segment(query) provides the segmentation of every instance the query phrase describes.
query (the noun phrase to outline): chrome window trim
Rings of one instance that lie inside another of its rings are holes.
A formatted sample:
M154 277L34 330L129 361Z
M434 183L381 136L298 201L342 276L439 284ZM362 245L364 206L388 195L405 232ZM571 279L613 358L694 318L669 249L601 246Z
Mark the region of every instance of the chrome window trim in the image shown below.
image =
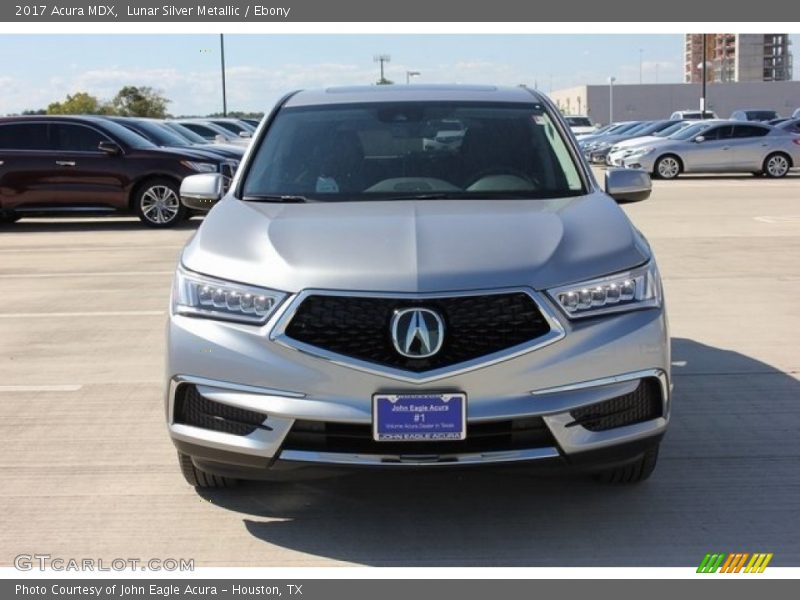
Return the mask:
M282 346L324 360L337 365L409 383L420 384L458 375L489 366L518 357L563 339L566 334L566 329L545 298L530 288L524 287L468 291L420 293L356 291L317 289L306 289L284 302L284 309L276 316L269 334L269 339ZM420 300L487 295L497 295L522 292L530 296L550 327L550 332L526 343L449 366L421 373L385 366L325 350L321 348L295 340L285 333L299 306L308 296L315 295L342 296L372 298L395 298L405 300Z

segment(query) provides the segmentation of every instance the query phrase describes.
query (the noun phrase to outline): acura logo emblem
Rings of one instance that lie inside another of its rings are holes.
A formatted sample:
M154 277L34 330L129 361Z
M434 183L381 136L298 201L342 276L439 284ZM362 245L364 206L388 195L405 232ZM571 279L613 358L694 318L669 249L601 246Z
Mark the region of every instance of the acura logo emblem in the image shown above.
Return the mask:
M393 344L398 353L409 358L427 358L437 353L441 348L444 337L444 324L442 318L432 310L424 308L408 308L395 311L391 323L391 331Z

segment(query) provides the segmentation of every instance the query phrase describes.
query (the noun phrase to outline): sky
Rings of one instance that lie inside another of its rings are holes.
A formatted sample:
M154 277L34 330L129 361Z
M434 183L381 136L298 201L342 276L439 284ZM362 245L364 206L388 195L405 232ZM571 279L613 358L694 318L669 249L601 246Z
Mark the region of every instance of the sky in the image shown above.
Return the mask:
M421 73L412 83L487 83L503 85L526 84L546 92L583 84L601 84L614 75L617 84L638 83L641 69L643 83L674 83L682 81L683 35L669 34L547 35L543 34L471 35L448 34L432 35L325 35L225 34L225 48L228 110L265 112L286 92L300 88L374 83L380 75L374 56L387 53L392 59L386 66L386 78L405 85L407 70ZM0 114L18 113L26 109L39 109L80 90L104 99L111 99L123 85L151 86L171 100L168 111L175 115L201 115L222 111L219 36L195 34L35 35L0 35L0 56L5 57L0 74ZM794 52L800 52L800 35L792 35ZM800 77L800 66L795 66L795 78Z

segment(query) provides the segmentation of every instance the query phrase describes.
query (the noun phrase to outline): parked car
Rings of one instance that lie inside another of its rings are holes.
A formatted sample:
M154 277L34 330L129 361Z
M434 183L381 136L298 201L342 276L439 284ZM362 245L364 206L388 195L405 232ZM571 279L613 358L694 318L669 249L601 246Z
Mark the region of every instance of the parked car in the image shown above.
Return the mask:
M714 119L718 119L717 114L713 111L709 111L707 110L702 112L699 110L680 110L672 113L670 117L671 120L693 120Z
M796 135L800 135L800 118L795 119L788 119L784 121L777 125L777 128L792 134Z
M765 109L748 109L746 110L737 110L732 113L730 119L733 120L744 121L767 122L781 118L777 111Z
M249 145L249 138L244 138L221 126L206 120L192 119L180 119L173 121L192 131L203 138L208 142L214 142L240 145L245 147Z
M598 130L595 134L582 136L578 138L579 147L583 150L585 154L592 149L593 145L600 143L609 136L618 135L639 127L645 122L642 121L628 121L624 122L614 123L605 128Z
M666 140L641 147L623 160L624 167L642 169L664 179L673 179L682 173L747 172L776 178L785 176L791 168L800 165L800 139L784 131L768 125L735 121L699 122Z
M185 176L197 173L215 173L222 178L228 175L225 160L186 148L162 149L125 127L101 117L81 116L59 117L29 116L0 119L0 213L6 222L33 215L135 212L144 224L153 227L169 227L178 224L188 213L179 200L179 185Z
M624 158L634 153L637 147L645 146L653 142L657 142L670 137L674 135L697 122L698 121L676 121L670 126L654 133L617 142L610 148L607 157L607 165L618 167L622 167Z
M564 118L572 131L575 135L592 133L596 131L597 127L588 116L582 115L566 115Z
M394 86L303 91L285 96L274 110L268 128L247 155L230 191L220 200L218 174L185 179L180 192L187 201L219 201L183 251L177 270L168 331L166 415L185 480L197 487L226 486L238 479L269 478L272 470L306 465L429 469L463 465L553 465L597 470L602 481L627 483L650 476L671 411L669 338L657 268L649 245L610 196L625 201L646 199L650 192L649 177L644 172L620 169L607 171L604 191L595 181L556 106L532 89L462 86ZM463 122L464 141L450 153L422 150L422 141L434 120Z
M255 127L239 119L229 118L209 118L205 120L228 130L236 135L245 138L250 138L255 131Z
M257 129L257 128L260 124L260 119L250 118L241 118L240 120L245 122L249 124L253 127Z
M684 121L662 120L658 121L644 122L639 126L620 134L612 134L605 137L592 145L587 157L590 162L594 164L606 164L607 158L612 148L619 143L644 137L649 137L669 128Z
M162 120L130 117L107 116L106 118L119 124L144 137L159 147L174 148L191 148L195 151L210 156L229 159L234 172L244 153L244 147L233 145L211 144L204 141L200 143L191 142L173 130L165 126Z

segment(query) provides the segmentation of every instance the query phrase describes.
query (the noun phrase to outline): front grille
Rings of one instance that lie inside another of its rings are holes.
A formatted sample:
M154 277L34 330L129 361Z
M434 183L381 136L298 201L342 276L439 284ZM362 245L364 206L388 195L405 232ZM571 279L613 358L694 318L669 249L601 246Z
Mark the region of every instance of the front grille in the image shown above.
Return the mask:
M227 405L210 400L200 395L194 385L184 384L179 387L176 393L174 412L174 419L176 423L189 425L205 429L242 436L247 435L265 426L267 415Z
M286 335L295 340L335 353L374 363L415 372L422 372L452 365L504 350L528 342L549 333L550 327L534 300L525 292L426 299L411 299L322 295L310 295L301 304L286 329ZM430 308L442 317L445 327L444 342L439 352L428 358L407 358L396 352L391 337L391 321L394 311L409 307Z
M483 452L555 447L556 443L541 417L527 417L510 420L471 424L467 425L466 440L430 442L378 442L373 440L372 426L366 425L297 420L284 441L283 450L292 450L370 454L411 455L436 455Z
M566 426L580 425L591 431L602 431L646 421L663 416L663 408L661 394L661 386L659 380L653 377L641 380L639 385L633 392L592 405L569 411L574 420Z

